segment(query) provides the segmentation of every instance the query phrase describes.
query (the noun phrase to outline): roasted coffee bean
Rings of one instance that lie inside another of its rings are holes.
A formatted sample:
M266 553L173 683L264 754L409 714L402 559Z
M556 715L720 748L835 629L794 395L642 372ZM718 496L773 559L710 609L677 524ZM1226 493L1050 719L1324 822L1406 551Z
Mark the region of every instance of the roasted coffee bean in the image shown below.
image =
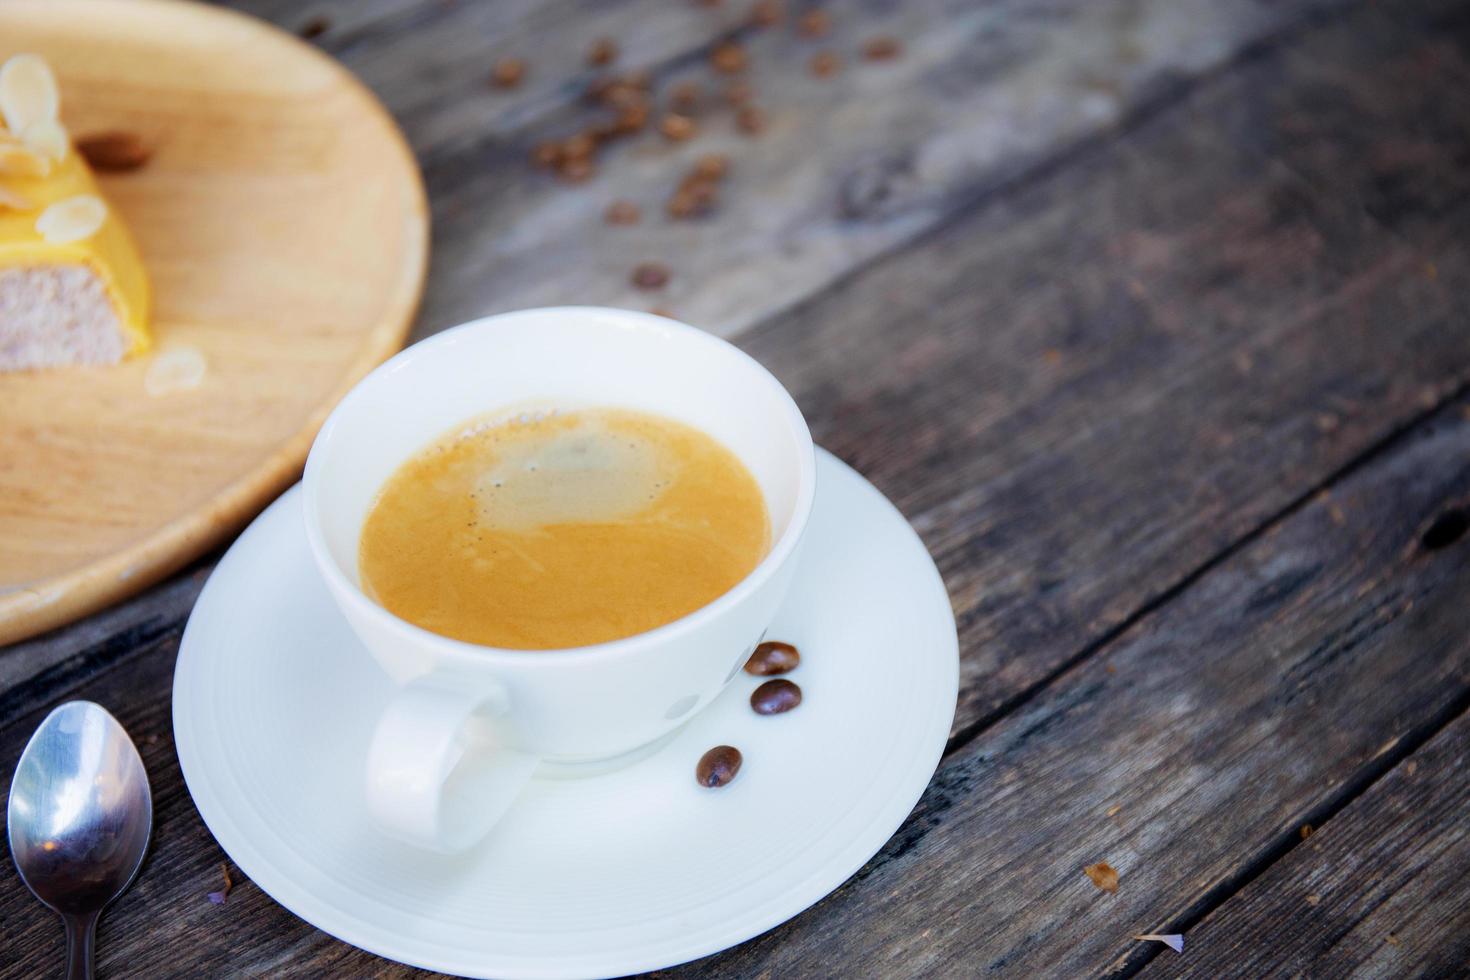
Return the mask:
M659 130L668 139L674 141L683 141L692 138L697 132L698 128L696 123L691 117L680 115L676 113L668 113L659 121Z
M632 271L631 282L638 288L646 290L654 290L662 288L668 283L671 274L667 266L660 263L648 262L639 265Z
M701 786L712 788L723 787L732 781L739 772L743 759L739 750L731 746L721 745L708 750L700 759L696 768L696 779Z
M870 39L864 44L863 51L864 57L868 60L876 61L896 58L901 52L901 45L898 40L890 36L878 36Z
M766 115L762 109L753 105L744 105L738 110L736 118L737 126L742 133L753 136L758 135L765 130L767 123Z
M496 88L509 89L517 87L523 79L526 71L526 64L521 58L505 58L494 64L491 75L491 82Z
M590 157L569 157L561 161L558 170L559 175L565 180L573 182L581 182L590 178L596 172L596 166Z
M840 66L840 60L834 52L828 51L821 51L813 55L809 63L809 70L815 76L821 78L829 77L835 74Z
M632 202L624 200L618 200L611 203L607 208L604 214L604 221L610 225L633 225L639 223L641 212L638 206Z
M831 26L830 16L825 10L815 9L807 12L797 21L798 33L802 36L808 38L816 38L825 36L830 32Z
M591 157L596 148L596 139L589 133L578 133L568 138L562 145L562 153L566 159L585 159Z
M747 67L748 57L744 47L733 41L728 41L718 45L711 51L710 60L712 66L719 72L729 74L739 73Z
M671 197L666 206L666 210L670 217L677 219L703 215L711 211L718 202L718 190L713 182L696 178L692 180L686 179Z
M725 90L725 99L731 106L738 107L749 104L755 95L748 82L741 80L735 80Z
M539 167L549 169L557 167L563 160L565 155L561 144L555 141L544 141L533 147L532 158L534 164Z
M691 172L691 177L703 180L718 180L723 178L729 170L729 158L723 154L705 154L697 159Z
M762 683L751 695L750 702L754 712L763 715L771 715L787 712L798 706L802 700L802 694L798 685L784 678L779 678Z
M694 113L699 107L702 95L700 84L694 81L686 81L673 86L670 90L668 100L669 107L675 112L686 115Z
M800 656L796 647L788 643L773 641L759 643L743 668L747 674L758 676L770 676L788 673L800 665Z
M767 27L776 25L781 21L783 14L782 5L779 0L757 0L751 8L750 15L751 24L758 27Z
M319 15L311 18L302 24L297 31L299 37L309 40L317 38L326 33L331 28L331 22L327 17Z
M615 60L618 54L618 48L615 42L609 38L603 37L595 40L589 48L586 59L589 66L605 66Z

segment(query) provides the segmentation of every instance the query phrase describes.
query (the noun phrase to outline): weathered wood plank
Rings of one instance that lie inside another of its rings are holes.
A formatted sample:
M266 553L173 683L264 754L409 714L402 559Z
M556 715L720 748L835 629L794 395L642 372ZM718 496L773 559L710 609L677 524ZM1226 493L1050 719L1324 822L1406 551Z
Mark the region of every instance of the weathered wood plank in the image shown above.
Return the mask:
M1205 0L1009 0L980 6L964 0L929 0L900 6L876 0L828 4L834 31L821 41L797 38L788 24L765 32L746 29L748 6L625 0L615 3L437 3L376 0L364 11L336 3L316 4L335 24L318 42L360 74L396 114L424 164L436 218L435 255L420 334L481 314L523 306L572 301L668 307L692 322L727 335L759 322L940 221L957 205L1102 130L1263 40L1349 0L1297 0L1281 4L1220 4ZM703 58L715 40L742 31L752 56L751 79L771 124L758 141L736 135L728 109L707 117L701 138L674 147L652 132L608 155L601 176L572 189L530 169L526 158L536 141L577 131L596 115L578 97L597 72L582 63L587 45L600 35L614 38L624 50L618 66L651 70L661 89L691 78L718 87ZM736 160L722 212L710 220L675 222L662 217L662 205L694 154L729 151ZM627 280L631 264L644 259L671 261L677 273L668 290L654 298L633 289ZM495 59L514 55L530 64L527 80L511 94L490 90L485 77ZM614 196L642 204L645 221L637 228L606 228L599 215ZM884 32L903 39L904 56L893 62L864 63L862 41ZM310 19L306 11L269 0L241 0L243 5L293 27ZM836 79L813 79L806 63L816 49L839 52L845 67Z
M1142 976L1211 978L1225 976L1386 977L1463 975L1470 962L1470 825L1470 716L1463 716L1397 767L1234 897L1190 930L1183 958L1161 954Z
M1470 403L1459 402L1241 551L1100 653L1062 676L1043 695L948 758L912 817L874 861L818 908L727 954L689 966L687 976L1082 976L1136 969L1157 951L1130 938L1203 914L1237 889L1242 878L1283 850L1304 823L1317 823L1470 705L1470 539L1428 551L1419 541L1436 516L1470 498ZM1119 872L1116 895L1095 888L1082 869L1103 860Z
M931 0L900 5L871 0L833 4L833 36L817 44L779 29L749 34L753 84L771 122L755 141L736 132L728 110L702 122L703 136L674 146L652 132L607 154L601 174L577 188L528 171L525 160L536 141L577 131L591 116L589 109L528 92L509 113L498 108L503 98L459 79L485 64L466 32L444 37L433 92L403 97L405 125L421 153L435 209L437 251L420 328L424 333L481 314L524 306L580 301L639 307L658 305L721 335L735 335L942 221L957 205L998 186L1223 64L1239 51L1335 3L1220 4L1205 0L1128 0L1103 2L1012 0L980 5L963 0ZM659 39L653 59L635 56L630 63L653 65L659 86L711 78L698 47L672 58L686 37L683 26L666 26L669 6L626 5L595 27L576 24L577 46L601 31L643 48L651 31ZM704 221L671 221L661 207L696 154L729 152L734 162L721 210ZM675 270L669 287L653 297L632 288L628 274L634 262L665 261ZM577 55L541 51L551 31L532 23L531 60L551 74L570 72ZM874 65L858 57L863 39L882 32L904 39L904 57ZM600 212L616 197L642 205L646 217L639 227L605 227ZM841 52L846 66L834 79L811 78L807 59L819 48ZM381 92L413 87L406 78L382 84L365 62L360 70ZM705 28L705 45L718 34L718 21ZM581 80L561 88L574 96Z
M1310 152L1324 168L1356 158L1368 140L1355 122L1361 99L1381 107L1393 66L1444 48L1431 15L1451 5L1432 1L1363 12L1301 43L1266 54L1122 137L931 235L920 244L741 341L795 392L819 439L875 481L915 523L941 565L961 624L963 679L957 731L983 721L1115 629L1470 376L1470 324L1459 296L1470 280L1465 211L1423 217L1412 241L1363 212L1355 195L1304 179L1264 148ZM1470 113L1453 130L1398 164L1392 179L1431 188L1470 140ZM1466 62L1459 54L1397 99L1408 108L1456 80Z

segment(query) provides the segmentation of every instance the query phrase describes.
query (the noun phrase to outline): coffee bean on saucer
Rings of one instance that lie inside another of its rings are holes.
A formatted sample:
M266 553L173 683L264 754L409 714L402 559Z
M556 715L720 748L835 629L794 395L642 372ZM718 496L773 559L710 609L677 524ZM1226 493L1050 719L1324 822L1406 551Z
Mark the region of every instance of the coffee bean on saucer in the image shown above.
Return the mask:
M722 745L708 750L699 760L696 770L696 779L701 786L712 788L723 787L734 779L738 773L743 760L740 751L732 746Z
M801 704L802 694L798 685L782 677L762 683L751 695L750 702L754 712L763 715L771 715L787 712Z
M760 643L744 666L745 673L757 676L768 676L786 673L796 668L800 662L800 656L796 647L788 643L773 641Z

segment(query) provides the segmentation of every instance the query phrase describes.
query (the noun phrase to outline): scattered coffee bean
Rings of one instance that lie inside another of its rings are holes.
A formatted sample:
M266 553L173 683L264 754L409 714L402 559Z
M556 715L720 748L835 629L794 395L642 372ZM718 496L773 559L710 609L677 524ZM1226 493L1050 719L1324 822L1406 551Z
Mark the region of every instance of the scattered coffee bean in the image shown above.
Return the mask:
M721 745L708 750L700 759L696 768L696 779L700 785L709 788L723 787L732 781L739 772L743 759L738 749L727 745Z
M753 105L744 105L738 111L736 117L737 126L741 132L747 135L757 135L764 131L767 125L767 119L763 110Z
M668 113L659 121L659 130L668 139L674 141L682 141L690 139L697 134L698 127L696 121L690 117L674 113Z
M807 38L818 38L826 36L830 32L831 26L830 15L823 9L815 9L807 12L797 21L798 34Z
M331 23L327 17L319 15L311 18L302 24L297 31L298 36L304 39L311 40L319 37L330 29Z
M670 217L680 219L703 215L712 211L718 202L718 189L712 181L698 179L690 180L686 179L675 192L666 206L666 210Z
M864 44L863 54L866 59L871 61L888 60L895 58L901 53L901 44L897 39L890 36L878 36L870 39Z
M720 180L727 174L729 166L729 158L723 154L705 154L697 159L691 172L691 176L704 180Z
M749 674L757 676L768 676L788 673L800 665L800 656L796 647L792 644L776 641L768 641L759 644L746 663L743 669Z
M650 262L640 264L632 271L631 282L638 288L646 290L653 290L660 289L667 285L670 278L670 272L667 266L657 263Z
M95 171L119 173L136 170L145 165L152 155L151 149L135 134L124 131L107 131L76 138L75 148Z
M561 146L563 157L570 160L590 158L596 148L596 140L590 133L579 133L569 137Z
M501 89L512 89L518 86L523 79L526 71L526 64L521 58L503 58L494 65L491 74L491 85Z
M649 110L646 104L635 104L622 109L613 123L614 129L621 135L629 135L639 132L646 126L649 115Z
M813 55L809 63L809 70L815 76L821 78L829 77L835 74L840 66L840 60L834 52L828 51L821 51Z
M564 158L564 154L561 144L555 141L544 141L537 144L532 151L532 160L535 165L544 169L552 169L558 166Z
M675 318L673 313L667 307L651 307L648 311L649 313L671 319Z
M673 86L670 90L668 102L671 109L680 114L689 115L698 110L702 95L700 84L694 81L686 81Z
M768 27L776 25L781 21L784 11L780 0L757 0L751 8L750 17L750 24L759 27Z
M748 64L748 56L743 46L733 41L727 41L718 45L711 51L710 60L711 64L716 71L727 74L734 74L745 70Z
M724 94L727 102L732 106L738 107L750 103L754 94L750 84L742 80L736 80L727 87Z
M750 698L751 706L756 713L763 715L771 715L787 712L801 704L802 696L799 686L787 679L779 678L764 683L755 689Z
M641 217L641 209L632 202L624 200L618 200L611 203L607 208L604 214L604 221L610 225L633 225L638 223Z
M581 182L590 178L596 172L596 166L590 157L568 157L559 164L558 174L564 179L573 182Z
M588 66L598 67L607 65L613 62L618 54L618 46L610 38L602 37L595 40L589 48L586 59Z

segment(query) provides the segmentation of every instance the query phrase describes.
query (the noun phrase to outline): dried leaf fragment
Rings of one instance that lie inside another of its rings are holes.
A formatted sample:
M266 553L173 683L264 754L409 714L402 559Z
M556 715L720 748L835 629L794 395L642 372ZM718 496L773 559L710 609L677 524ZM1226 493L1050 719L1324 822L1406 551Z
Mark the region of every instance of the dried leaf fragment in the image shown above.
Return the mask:
M14 55L0 67L0 113L9 131L19 135L37 122L57 120L59 111L59 92L54 76L46 62L39 55L25 53Z
M221 861L221 872L224 880L224 884L221 890L208 893L207 898L212 904L219 905L224 904L233 887L233 882L227 863Z
M137 135L124 131L106 131L81 137L76 142L77 150L95 171L117 173L133 171L143 166L151 157L152 151Z
M1098 862L1083 869L1087 876L1097 888L1110 894L1117 893L1119 879L1118 872L1106 862Z
M107 216L107 208L100 198L93 195L77 195L54 203L47 207L37 219L35 226L37 232L50 244L63 244L88 238L100 229Z
M1154 941L1161 942L1167 945L1177 953L1182 953L1184 944L1184 937L1180 934L1144 934L1131 937L1138 941Z

